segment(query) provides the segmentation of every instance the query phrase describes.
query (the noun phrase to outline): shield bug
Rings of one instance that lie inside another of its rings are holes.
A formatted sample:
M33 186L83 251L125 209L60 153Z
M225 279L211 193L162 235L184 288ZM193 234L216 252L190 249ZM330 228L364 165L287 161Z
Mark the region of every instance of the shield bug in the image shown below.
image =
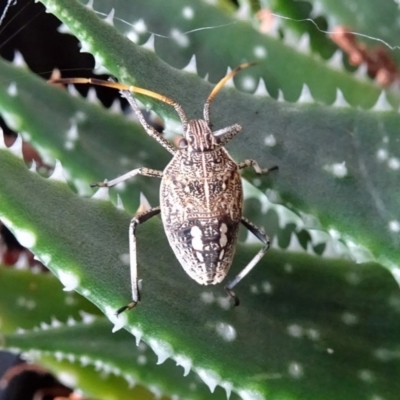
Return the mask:
M226 82L241 70L253 64L246 63L239 66L224 77L213 89L205 102L203 119L188 120L182 106L166 96L138 87L124 85L116 82L82 78L53 79L50 83L86 83L116 88L129 102L146 132L174 156L163 171L155 170L143 167L135 169L113 180L91 184L92 187L111 187L136 175L142 175L161 179L160 195L160 206L138 212L131 221L129 231L131 280L132 286L132 302L118 310L117 313L135 307L140 298L137 271L136 242L136 227L152 217L161 213L164 229L170 245L177 258L188 275L201 285L219 284L226 276L232 263L238 236L239 225L241 224L256 236L263 244L262 248L239 274L224 287L237 306L240 302L233 289L255 266L269 248L270 240L263 230L254 225L242 215L243 197L240 170L252 166L257 174L265 174L278 168L261 169L256 161L249 159L239 163L234 162L224 146L243 129L237 124L215 131L211 131L210 112L210 104ZM183 136L177 149L147 122L132 93L137 93L157 99L174 107L183 125Z

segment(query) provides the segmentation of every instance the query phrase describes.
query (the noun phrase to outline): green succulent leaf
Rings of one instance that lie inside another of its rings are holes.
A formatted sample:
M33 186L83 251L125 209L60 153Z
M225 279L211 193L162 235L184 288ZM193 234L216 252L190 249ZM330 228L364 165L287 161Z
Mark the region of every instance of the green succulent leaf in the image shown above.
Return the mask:
M274 98L282 90L286 100L296 100L305 82L315 98L327 104L334 102L337 87L351 104L366 107L378 104L370 110L349 107L339 96L333 106L316 104L304 89L298 103L291 104L269 99L261 83L254 96L225 87L212 104L211 115L215 130L239 122L245 131L227 146L237 162L252 157L263 167L279 165L279 173L256 179L250 170L246 176L259 190L246 184L247 214L258 225L264 225L287 251L273 249L237 290L243 305L232 311L221 287L203 289L185 275L168 246L160 220L152 219L138 229L139 274L143 280L142 301L136 309L115 319L115 310L130 300L127 229L131 215L114 208L107 200L78 198L64 183L57 181L61 174L59 164L52 179L47 180L30 171L6 149L0 150L0 218L14 231L21 243L32 249L70 291L75 289L99 307L118 328L123 326L137 337L143 337L161 361L169 357L195 371L212 390L216 384L246 399L312 399L397 398L399 288L388 272L372 262L358 265L346 260L327 259L329 244L314 241L321 231L301 230L304 225L328 231L347 246L348 255L360 261L375 260L388 268L399 281L400 200L396 190L400 168L398 133L399 117L373 83L358 78L280 40L262 35L222 2L215 6L195 0L183 3L176 0L169 3L115 0L114 28L110 16L103 21L97 16L110 13L110 2L95 1L95 11L74 0L42 0L82 42L85 50L94 54L97 64L104 66L122 82L136 85L167 95L182 104L189 118L198 118L212 86L192 73L172 68L184 66L195 53L198 73L215 81L222 77L227 65L235 66L244 60L258 60L258 66L242 72L235 80L237 86L253 92L260 76ZM139 166L163 169L170 156L131 122L51 86L23 71L0 61L0 111L10 125L36 144L44 155L61 160L68 176L82 194L91 182L114 177ZM157 206L157 184L140 178L125 189L118 190L131 213L136 209L140 190ZM170 106L139 96L141 101L155 109L165 120L168 127L176 127L177 116ZM257 251L257 246L240 244L231 274L237 273ZM302 215L304 222L284 223L282 207L267 205L266 195ZM154 52L138 45L148 39L150 32L156 32ZM26 349L36 333L28 332L26 337L9 336L6 340L26 341ZM387 95L394 106L400 103L399 93L391 92ZM298 238L303 253L294 252L293 238ZM64 335L62 327L47 334ZM73 343L64 342L65 351L73 349ZM74 348L75 357L80 358L82 349ZM222 397L223 390L217 387L215 394ZM18 141L11 151L18 153ZM226 35L215 34L221 28ZM168 360L167 369L174 369Z
M258 267L238 289L243 304L232 311L220 286L204 289L186 276L169 248L159 220L151 220L138 231L138 266L143 283L142 302L132 311L115 318L114 311L130 299L128 267L122 263L128 250L126 230L130 216L116 209L107 201L79 198L64 183L43 178L27 170L23 162L7 150L0 150L0 170L6 174L0 185L1 216L22 242L30 246L69 289L75 289L92 301L119 327L123 325L138 338L142 336L158 356L159 363L169 357L194 370L212 389L216 383L228 390L232 389L243 397L281 399L303 398L306 392L309 399L353 399L362 394L367 398L376 394L394 400L399 389L395 387L398 365L395 355L399 345L397 320L400 293L389 273L373 264L356 265L347 261L322 259L316 256L271 250ZM254 245L239 245L232 273L236 272L257 252ZM75 346L85 348L82 331ZM25 339L14 337L14 346ZM54 351L61 346L58 338ZM65 343L65 351L73 346ZM39 344L39 336L33 342Z
M7 282L1 285L0 298L1 332L0 343L2 348L20 352L31 361L38 362L52 370L67 385L77 387L87 395L101 399L150 398L154 397L143 385L151 389L154 394L159 395L163 394L180 398L201 399L207 398L226 399L225 391L220 388L212 396L194 372L185 371L187 376L182 380L184 370L176 367L170 359L161 365L156 365L157 357L145 343L141 342L136 346L131 334L123 330L112 334L110 322L104 317L99 317L100 310L75 292L62 292L60 283L52 274L38 273L32 274L31 271L0 267L0 282ZM99 371L103 376L99 380Z
M358 33L357 39L366 43L371 46L385 46L393 51L398 44L398 40L400 36L400 28L398 23L398 19L400 14L399 5L396 1L370 2L367 0L357 0L350 2L343 0L336 1L324 0L309 0L313 7L317 9L319 14L325 16L328 21L330 30L338 25L343 25L347 27L352 31ZM390 53L399 65L400 58L397 50Z
M235 67L244 61L257 61L257 67L242 74L236 78L237 85L247 91L254 92L261 77L272 97L277 98L281 89L286 101L297 101L305 83L316 101L331 104L335 101L337 89L341 90L348 102L366 108L373 106L380 94L380 88L368 79L358 79L339 66L329 64L312 54L307 44L303 47L297 42L285 44L279 39L264 35L255 30L251 22L244 21L222 8L199 0L182 1L176 0L165 3L157 1L141 0L133 2L115 1L112 6L105 0L99 0L94 3L94 11L79 4L78 0L42 0L49 11L54 13L83 44L83 48L94 55L98 66L102 65L124 82L159 91L186 106L188 112L193 109L199 112L210 87L204 83L201 90L198 85L199 79L185 79L185 95L181 94L182 84L178 72L161 63L154 69L148 67L154 64L155 55L134 45L134 41L143 44L154 32L154 45L147 44L161 58L173 67L183 68L195 54L199 76L208 75L212 83L223 77L228 66ZM400 100L399 94L394 90L389 93L390 101L398 107ZM100 21L99 16L107 16L114 9L114 26L109 26L108 20ZM187 18L188 9L192 16ZM210 29L204 29L205 22ZM236 39L232 45L232 36Z
M263 166L280 165L279 175L254 180L262 191L271 187L279 193L280 201L299 212L311 215L319 221L319 227L336 232L346 243L352 256L361 261L368 259L379 261L398 276L398 246L400 241L399 228L399 198L393 190L397 183L400 167L399 146L396 140L399 115L389 108L382 96L377 107L368 111L347 107L332 107L315 104L294 104L277 102L268 97L243 94L227 87L213 103L212 116L216 129L239 121L245 131L228 146L233 156L238 160L254 158ZM49 8L59 15L103 63L123 81L132 82L167 95L183 104L188 116L198 116L204 101L212 87L193 74L171 68L149 51L136 45L99 18L90 10L73 1L69 1L67 11L49 0ZM154 107L166 118L177 118L173 110L164 104L154 103ZM81 106L78 102L73 112L64 116L64 132L68 130L75 111ZM98 146L90 162L103 160ZM120 147L116 148L112 160L117 160ZM154 186L150 191L152 201L156 198ZM113 147L104 142L109 156ZM144 165L155 168L161 163L151 163ZM277 42L282 52L286 51L283 43ZM361 84L355 78L348 75L354 84ZM364 93L369 84L363 82ZM97 164L92 170L99 170ZM160 149L154 154L158 157ZM157 148L156 143L150 148ZM223 12L216 10L217 15Z
M17 270L12 268L0 267L0 280L1 284L0 297L0 332L5 333L12 333L18 328L26 330L38 326L44 322L50 323L53 321L66 323L69 318L81 319L81 312L95 314L99 314L99 310L85 299L74 292L63 292L61 284L51 274L39 273L32 274L29 270ZM48 302L51 296L52 301Z

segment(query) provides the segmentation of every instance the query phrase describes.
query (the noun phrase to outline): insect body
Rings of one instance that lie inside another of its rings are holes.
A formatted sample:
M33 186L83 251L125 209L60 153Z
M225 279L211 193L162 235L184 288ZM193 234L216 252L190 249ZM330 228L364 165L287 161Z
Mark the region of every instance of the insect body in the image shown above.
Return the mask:
M212 132L209 111L210 104L227 80L243 69L251 65L247 63L241 65L226 76L215 86L204 105L204 119L188 121L183 108L170 98L142 88L93 79L77 78L58 79L50 82L55 83L90 83L120 89L121 93L129 102L147 133L156 140L174 156L164 171L153 170L148 168L138 168L110 181L96 183L91 186L111 187L138 174L148 176L161 178L160 199L160 206L139 212L131 221L129 233L130 243L130 262L132 289L132 302L118 310L116 314L135 307L140 298L138 285L136 251L136 227L160 212L168 240L177 258L188 275L200 284L206 285L219 283L226 277L232 263L238 235L239 224L243 225L261 240L264 246L241 272L224 287L238 306L239 300L232 288L257 264L269 247L269 239L262 230L242 216L243 196L240 174L240 169L252 166L257 174L265 174L277 168L261 169L255 160L246 160L238 164L232 159L223 146L241 131L241 126L237 124ZM147 123L134 97L131 92L143 94L157 99L173 106L181 119L184 135L177 149L152 127Z
M177 258L190 277L201 284L215 284L221 282L226 275L231 265L234 253L242 211L243 197L239 171L236 164L231 158L225 149L219 146L206 122L201 120L189 121L186 137L187 146L176 154L164 171L161 183L160 199L162 219L169 242Z

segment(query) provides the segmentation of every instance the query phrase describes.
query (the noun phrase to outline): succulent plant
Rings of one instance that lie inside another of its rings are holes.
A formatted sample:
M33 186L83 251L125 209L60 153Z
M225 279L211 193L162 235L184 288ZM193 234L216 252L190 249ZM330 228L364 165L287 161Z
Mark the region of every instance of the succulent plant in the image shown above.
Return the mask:
M138 264L142 286L142 300L137 308L116 318L115 311L130 299L129 268L127 262L129 221L139 204L143 192L153 206L158 204L158 186L149 178L136 178L123 187L110 190L99 189L90 199L90 182L109 179L140 166L163 170L170 156L118 108L108 109L52 85L30 73L17 56L14 63L0 61L0 115L21 135L12 147L0 146L0 219L59 279L67 291L77 291L90 302L70 293L63 295L55 278L25 271L0 270L1 342L4 348L16 350L50 367L90 396L101 399L128 398L150 396L143 386L157 395L188 399L218 398L269 399L353 399L398 399L400 282L400 199L397 191L400 169L400 143L398 136L400 95L394 84L384 90L367 75L362 65L356 72L322 32L340 23L390 41L382 32L393 29L389 23L398 12L396 4L374 11L377 5L359 0L348 10L346 2L261 1L258 5L242 0L239 8L226 1L116 1L40 0L63 24L63 28L81 40L83 50L94 55L97 67L122 81L164 94L180 103L190 118L200 118L203 105L214 84L231 68L246 60L258 63L234 78L234 87L225 87L212 104L211 117L215 129L239 122L244 130L227 148L236 161L254 157L263 167L279 165L279 173L263 178L249 171L244 174L245 215L271 235L273 246L257 267L236 289L243 303L233 310L221 286L201 287L186 276L168 245L160 220L153 219L138 228ZM47 162L56 166L48 179L25 165L21 155L21 137L35 146ZM178 116L170 106L139 95L139 101L162 117L169 134L179 134ZM291 16L292 20L278 19L277 35L261 34L255 14L261 6ZM242 237L230 275L240 270L260 247L251 237ZM326 29L310 28L305 18L326 17ZM363 12L376 16L374 30L360 22Z

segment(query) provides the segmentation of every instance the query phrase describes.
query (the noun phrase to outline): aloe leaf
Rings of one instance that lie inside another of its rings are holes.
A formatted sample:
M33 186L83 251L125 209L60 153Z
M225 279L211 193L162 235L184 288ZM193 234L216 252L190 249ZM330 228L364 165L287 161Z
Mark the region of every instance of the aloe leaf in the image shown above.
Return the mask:
M3 333L9 333L14 332L17 328L24 329L30 329L43 323L66 323L69 318L82 319L81 312L94 314L99 313L98 309L86 300L74 292L62 292L62 286L51 274L39 273L33 274L27 270L16 270L12 268L0 267L0 316L1 321L0 330ZM51 296L52 301L48 302Z
M399 276L398 269L398 253L400 221L398 196L392 189L397 184L400 165L399 146L396 140L399 115L389 108L383 95L376 107L369 111L340 107L331 107L314 104L296 104L282 103L260 96L250 96L226 88L219 96L211 110L216 129L237 122L242 124L245 132L228 146L236 160L254 157L262 166L280 165L279 175L256 180L261 190L271 187L277 191L282 202L299 212L311 214L318 219L325 230L334 230L347 244L353 257L360 261L373 258L392 270L395 277ZM113 27L101 21L88 9L72 1L68 3L67 11L58 8L49 0L53 10L61 16L112 72L119 76L123 81L132 82L168 95L182 103L190 116L199 115L202 99L206 98L211 89L209 85L194 75L172 69L148 51L135 45L117 32ZM170 107L154 103L155 107L165 118L176 117Z
M136 123L129 121L122 115L118 115L97 104L92 104L78 97L71 97L66 91L53 87L24 68L14 66L0 59L1 80L0 91L0 107L1 113L11 128L22 133L25 139L31 141L48 163L54 163L54 159L59 159L65 168L66 176L70 178L81 193L92 193L89 183L111 179L129 170L142 166L146 166L156 169L163 169L169 159L168 153L159 146L154 146L153 140L143 133L143 128ZM144 192L151 203L158 204L158 189L156 185L151 185L147 178L137 177L118 191L124 203L133 211L138 205L139 198L138 193Z
M274 14L270 33L279 29L279 33L286 37L286 42L298 40L300 42L309 40L311 49L314 53L317 52L325 59L331 58L337 47L325 33L328 29L326 21L310 3L306 1L299 2L295 0L261 0L260 5L262 10L267 10Z
M398 23L399 11L399 5L396 1L374 2L370 2L367 0L357 0L350 2L343 0L336 1L322 0L309 0L312 5L317 9L319 13L324 15L328 21L330 29L338 25L343 25L348 27L352 31L360 34L356 39L365 42L372 46L382 45L386 45L388 49L394 50L400 36L400 28ZM394 51L391 54L398 64L399 60L398 52Z
M154 398L144 385L158 395L163 394L174 395L180 398L202 399L211 394L193 372L183 379L183 368L176 368L171 359L156 367L157 357L151 349L141 341L137 347L127 331L112 333L110 323L106 318L97 316L100 312L96 307L75 292L63 292L61 283L51 274L41 273L32 274L30 270L17 270L12 268L0 267L0 314L1 318L0 337L1 347L22 353L25 358L50 368L67 385L78 388L88 395L101 399L133 398L134 396ZM226 398L225 392L219 388L211 398ZM101 372L103 379L98 379Z
M134 399L147 400L154 400L156 394L162 400L166 400L167 398L155 388L153 393L139 384L132 383L128 384L125 378L120 376L115 375L109 371L105 372L101 371L101 377L99 377L99 369L91 365L85 365L87 359L83 358L84 362L80 363L74 363L67 360L60 360L50 355L33 355L31 351L29 358L40 363L47 369L53 372L62 383L70 387L79 388L79 393L84 394L84 400L87 395L89 399L104 400Z
M226 399L226 392L220 386L212 395L197 375L192 372L186 371L187 375L183 376L185 371L181 368L177 368L173 360L167 360L161 365L157 365L157 358L152 349L143 342L136 346L131 334L123 330L116 333L111 333L112 326L107 319L98 317L86 322L77 322L73 325L63 325L55 327L48 327L44 330L38 329L21 333L4 335L3 340L4 346L9 347L22 353L31 360L49 365L62 378L67 375L73 383L72 387L79 387L85 394L102 399L131 398L145 394L152 398L142 385L150 389L157 397L163 395L187 399ZM66 366L70 372L64 371ZM100 373L103 379L98 379Z
M42 178L27 170L23 162L7 150L0 150L0 169L6 178L0 181L1 217L24 244L45 260L49 267L69 289L75 289L92 301L120 327L125 323L127 329L137 337L143 337L156 353L160 361L170 357L193 369L211 388L217 384L246 398L294 399L303 397L306 392L309 399L354 399L362 395L369 399L376 394L388 399L395 399L398 391L395 377L398 373L398 362L395 356L398 346L398 306L400 299L398 288L387 271L372 264L356 265L347 261L322 259L316 256L271 250L258 267L238 289L243 305L231 311L220 287L202 288L186 276L169 248L159 220L152 220L140 227L138 234L138 261L140 274L143 279L142 302L134 311L115 318L114 311L130 297L128 268L122 264L128 249L126 237L129 215L116 209L107 201L83 199L72 193L64 183ZM240 245L232 273L237 272L257 251L253 245Z
M134 46L131 40L140 42L148 37L150 32L155 32L154 45L156 53L164 60L175 67L181 68L186 65L195 53L200 77L208 73L212 82L220 79L226 72L226 66L234 67L244 61L257 61L258 67L252 71L247 71L237 78L238 85L252 92L256 89L259 77L263 79L270 95L277 99L279 88L287 101L296 101L299 97L304 84L308 85L315 100L330 104L334 102L337 88L341 89L350 104L370 107L376 102L380 89L372 82L366 79L361 81L342 69L330 66L321 59L314 58L307 45L299 50L298 42L286 45L278 39L266 36L256 31L251 23L242 21L231 13L202 1L194 0L184 2L176 0L165 3L146 1L127 2L123 1L115 1L111 7L109 1L99 0L94 3L95 12L105 16L114 8L115 26L120 34L111 26L105 22L101 23L95 13L81 5L75 0L43 0L43 4L67 25L70 30L83 42L84 48L95 56L98 65L102 65L126 83L136 83L140 86L160 91L183 104L189 111L194 103L193 93L196 93L196 99L205 99L208 89L204 92L195 87L193 80L185 82L186 97L179 94L179 90L182 85L175 71L168 69L162 62L154 69L148 67L154 62L155 56ZM399 95L393 90L389 95L393 104L399 105ZM192 17L188 19L185 13L187 9L192 10ZM216 29L203 29L205 19L208 27L216 27ZM235 46L230 42L233 34L235 38ZM201 105L197 103L195 110L201 110ZM183 32L197 30L187 35ZM229 103L225 103L225 111Z

